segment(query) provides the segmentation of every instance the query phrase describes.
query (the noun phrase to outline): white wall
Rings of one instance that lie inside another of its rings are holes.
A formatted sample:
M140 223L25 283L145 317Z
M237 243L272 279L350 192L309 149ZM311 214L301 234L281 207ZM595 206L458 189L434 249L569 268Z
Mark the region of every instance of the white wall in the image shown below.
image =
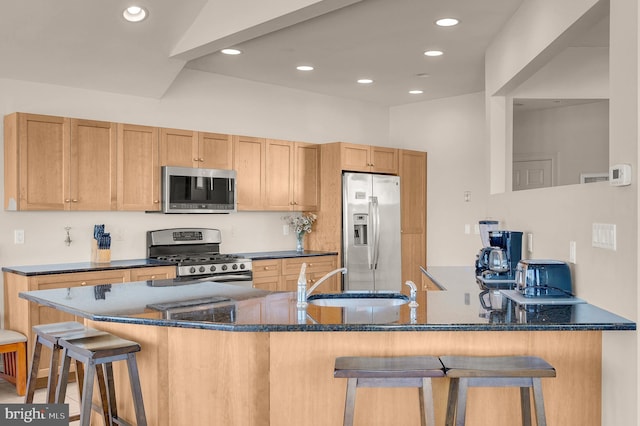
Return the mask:
M609 163L630 163L635 171L632 185L620 189L604 183L568 186L516 192L504 191L506 163L510 147L505 145L508 126L504 122L504 109L492 94L508 95L509 90L501 92L501 85L509 86L528 65L525 58L534 63L545 48L544 37L539 37L539 32L548 30L550 35L559 35L595 3L589 0L558 3L550 0L527 1L490 47L486 56L487 86L488 123L491 130L489 143L492 151L491 190L497 193L489 199L489 212L512 228L534 233L534 257L568 260L569 241L575 241L577 246L577 263L573 266L577 294L595 304L634 320L638 318L638 187L637 183L638 135L638 6L635 0L611 0L610 59L609 63L610 81L609 90L610 102ZM605 331L603 353L603 425L627 425L638 424L637 402L638 382L637 332L611 333ZM596 222L617 224L617 252L591 247L591 225ZM538 24L538 18L557 14L552 26ZM522 41L518 51L513 44L516 39ZM489 72L495 69L502 70L494 75Z
M130 123L313 142L345 141L373 145L388 145L388 109L369 104L319 95L189 70L184 70L170 90L160 100L12 80L0 79L0 116L17 111ZM0 215L0 266L89 261L90 257L90 240L94 223L104 223L113 236L112 255L113 260L146 257L146 230L170 227L189 226L221 228L223 241L221 250L225 253L288 249L296 247L294 235L283 236L282 212L262 213L242 212L226 215L167 215L138 212L8 212L1 210ZM15 229L25 229L25 244L15 246L12 235ZM65 226L71 226L72 246L65 246Z
M608 173L609 129L609 109L607 100L598 100L590 103L519 111L515 106L513 116L513 158L516 159L524 154L532 155L551 156L556 160L557 173L555 185L580 184L581 173Z
M484 92L394 107L390 111L390 139L392 144L410 149L422 150L428 152L427 183L427 263L431 266L472 265L477 252L482 246L479 235L474 233L474 227L478 220L487 218L488 170L488 154L485 132ZM465 202L465 191L470 191L470 202ZM470 225L471 233L465 234L465 224Z

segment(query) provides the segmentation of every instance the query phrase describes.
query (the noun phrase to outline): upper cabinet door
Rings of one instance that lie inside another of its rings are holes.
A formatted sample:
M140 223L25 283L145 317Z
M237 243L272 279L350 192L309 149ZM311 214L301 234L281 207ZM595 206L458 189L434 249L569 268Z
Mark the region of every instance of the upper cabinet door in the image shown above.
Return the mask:
M69 163L70 123L68 118L20 113L16 113L5 117L5 208L11 210L68 210L69 198Z
M237 206L238 210L263 210L263 199L265 176L265 139L242 136L234 136L234 146L233 150L234 168L237 173L236 189L237 193Z
M159 149L159 128L126 124L118 124L117 154L118 162L117 185L117 204L118 210L148 211L156 211L160 210L159 188L160 184Z
M294 155L294 146L292 142L275 140L268 139L265 143L265 202L264 209L280 211L292 210L294 203L293 195Z
M320 153L320 147L315 144L295 142L294 149L294 169L293 178L293 209L297 211L315 211L319 209L320 195L320 180L319 175Z
M358 145L356 144L340 143L341 151L341 164L343 170L352 171L370 172L371 168L370 153L370 147L366 145Z
M370 146L370 152L371 170L372 172L389 174L398 174L398 149Z
M229 170L233 169L233 140L231 135L214 133L198 132L198 160L200 168L222 169Z
M183 130L162 128L160 131L160 166L198 167L199 166L198 157L198 149L197 132L187 130Z
M71 119L70 180L70 203L68 203L70 210L116 210L116 123Z

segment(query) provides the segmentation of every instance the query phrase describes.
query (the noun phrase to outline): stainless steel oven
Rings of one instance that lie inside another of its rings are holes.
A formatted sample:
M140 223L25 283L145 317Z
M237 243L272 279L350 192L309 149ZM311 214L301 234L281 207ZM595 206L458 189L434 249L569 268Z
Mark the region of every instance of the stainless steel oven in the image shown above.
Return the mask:
M223 282L231 282L249 287L252 287L252 259L243 258L237 255L220 253L221 234L218 229L200 228L172 228L147 232L147 258L168 261L176 265L177 280L201 280Z

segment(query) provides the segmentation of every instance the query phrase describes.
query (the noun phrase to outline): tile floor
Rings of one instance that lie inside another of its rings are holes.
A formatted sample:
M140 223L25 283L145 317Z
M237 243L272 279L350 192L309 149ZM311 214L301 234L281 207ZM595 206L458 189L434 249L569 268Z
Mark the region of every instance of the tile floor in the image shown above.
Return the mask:
M24 403L24 397L18 396L15 389L14 385L5 381L0 378L0 403ZM66 402L69 404L69 413L72 415L79 412L79 401L77 385L74 381L68 385ZM44 403L46 394L45 389L39 389L35 391L34 399L34 403ZM69 423L71 425L79 425L79 421Z

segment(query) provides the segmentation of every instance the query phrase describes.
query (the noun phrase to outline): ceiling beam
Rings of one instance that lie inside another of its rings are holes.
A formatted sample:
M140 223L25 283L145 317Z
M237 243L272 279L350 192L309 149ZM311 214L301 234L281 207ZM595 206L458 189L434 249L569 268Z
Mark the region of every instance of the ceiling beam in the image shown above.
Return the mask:
M261 36L302 22L358 2L363 0L276 0L265 1L259 0L209 0L194 22L174 48L170 56L171 58L189 61Z

